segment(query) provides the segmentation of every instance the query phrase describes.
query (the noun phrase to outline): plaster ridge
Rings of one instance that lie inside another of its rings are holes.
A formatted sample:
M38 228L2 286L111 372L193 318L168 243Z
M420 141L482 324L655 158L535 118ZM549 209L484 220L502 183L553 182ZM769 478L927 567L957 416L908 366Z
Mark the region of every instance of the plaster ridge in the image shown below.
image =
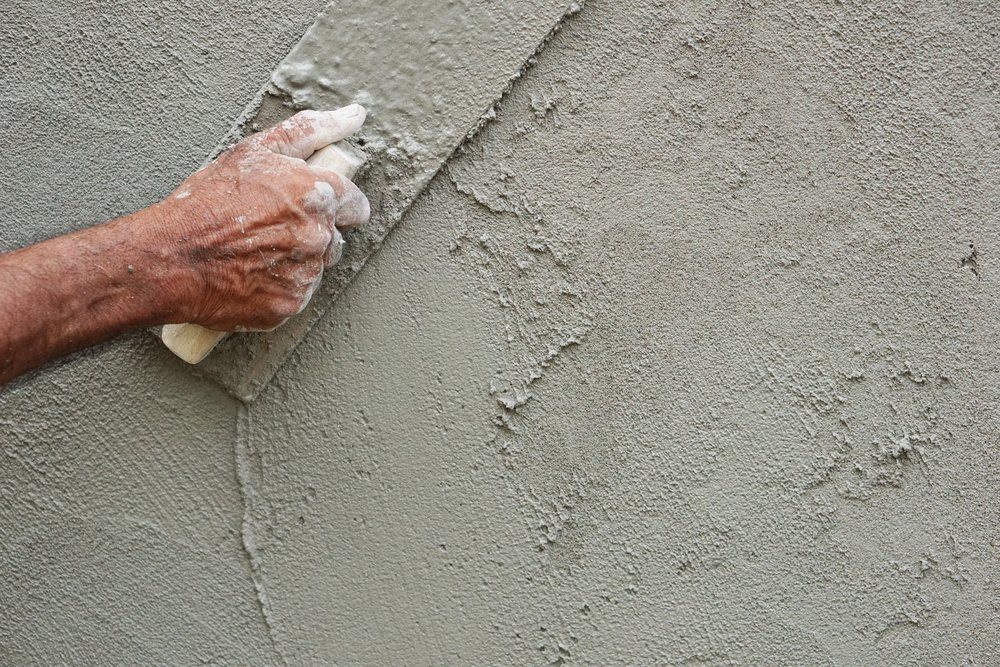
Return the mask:
M260 463L258 459L254 464L255 457L251 449L251 439L252 431L248 406L241 401L237 407L234 447L234 463L243 506L243 516L240 533L242 550L247 559L255 595L260 613L266 627L271 646L286 666L288 661L281 649L277 638L275 624L264 577L262 554L256 540L256 525L254 519L254 512L256 505L256 496L252 479L252 468Z

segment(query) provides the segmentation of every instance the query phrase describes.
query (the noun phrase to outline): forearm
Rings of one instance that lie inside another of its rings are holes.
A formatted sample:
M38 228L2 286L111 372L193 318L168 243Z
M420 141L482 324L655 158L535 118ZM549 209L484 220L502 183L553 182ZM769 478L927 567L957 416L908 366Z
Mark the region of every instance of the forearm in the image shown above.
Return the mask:
M168 288L171 268L165 254L148 242L150 227L159 223L154 208L0 256L0 384L53 358L111 338L129 329L171 321L177 308L171 301Z
M365 121L365 108L355 104L331 112L303 111L268 131L244 139L184 181L172 196L138 213L0 256L0 385L53 358L111 338L131 328L162 324L190 322L222 331L272 329L303 310L324 270L340 258L340 232L366 222L370 204L354 183L332 171L311 168L305 160L316 151L357 131Z

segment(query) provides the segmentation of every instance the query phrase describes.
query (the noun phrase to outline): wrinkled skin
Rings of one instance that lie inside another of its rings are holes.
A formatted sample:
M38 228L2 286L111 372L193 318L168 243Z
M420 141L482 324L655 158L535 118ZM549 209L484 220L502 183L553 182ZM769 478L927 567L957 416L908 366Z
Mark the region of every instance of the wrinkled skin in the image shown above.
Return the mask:
M342 232L365 222L369 215L368 200L352 182L331 171L309 167L304 160L316 150L357 130L365 120L364 108L356 105L334 112L304 111L275 127L244 140L183 182L166 203L179 223L172 229L178 253L190 266L195 277L190 286L190 321L217 330L272 330L305 307L325 268L341 258Z
M219 330L265 330L275 328L305 307L324 270L342 256L342 232L368 221L369 202L353 183L331 171L310 167L305 160L316 150L356 132L366 119L364 107L355 105L328 112L305 111L268 130L244 139L183 182L170 197L137 213L0 255L0 385L48 360L110 338L134 327L190 322Z

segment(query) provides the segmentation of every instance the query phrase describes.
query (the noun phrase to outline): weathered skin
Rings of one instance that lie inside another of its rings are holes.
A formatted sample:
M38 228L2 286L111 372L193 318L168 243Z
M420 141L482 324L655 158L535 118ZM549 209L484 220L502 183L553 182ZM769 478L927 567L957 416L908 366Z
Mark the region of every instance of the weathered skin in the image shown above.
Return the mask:
M53 358L108 339L134 327L191 321L218 330L269 330L304 309L325 269L340 259L343 240L339 230L351 229L369 219L369 201L351 181L329 170L311 168L304 162L314 151L357 131L365 121L366 109L356 104L330 112L304 111L278 125L238 143L183 182L170 197L137 213L0 256L0 272L6 287L0 295L0 384Z

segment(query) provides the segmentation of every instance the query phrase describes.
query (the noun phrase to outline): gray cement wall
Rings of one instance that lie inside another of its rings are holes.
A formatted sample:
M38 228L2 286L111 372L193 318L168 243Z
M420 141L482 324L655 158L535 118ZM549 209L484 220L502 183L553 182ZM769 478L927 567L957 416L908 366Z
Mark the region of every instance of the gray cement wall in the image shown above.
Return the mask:
M993 664L1000 651L997 597L998 347L997 9L991 4L642 3L591 2L571 18L503 101L496 118L440 171L388 240L249 410L189 373L141 333L41 370L0 394L1 661L12 664L164 662L175 664ZM164 36L139 30L156 10L83 21L93 40L59 36L66 16L28 13L2 40L25 39L5 68L4 216L0 238L7 248L153 202L201 160L318 8L264 31L257 20L270 9L212 14L204 7L164 5ZM201 50L251 32L272 44L205 60ZM199 100L225 76L243 97L224 109ZM85 119L64 125L51 120L48 98ZM70 167L41 167L58 146L78 157ZM194 122L175 136L148 121ZM161 56L174 79L142 73ZM141 148L116 160L124 132ZM154 56L129 47L146 33ZM124 37L99 40L110 25Z

